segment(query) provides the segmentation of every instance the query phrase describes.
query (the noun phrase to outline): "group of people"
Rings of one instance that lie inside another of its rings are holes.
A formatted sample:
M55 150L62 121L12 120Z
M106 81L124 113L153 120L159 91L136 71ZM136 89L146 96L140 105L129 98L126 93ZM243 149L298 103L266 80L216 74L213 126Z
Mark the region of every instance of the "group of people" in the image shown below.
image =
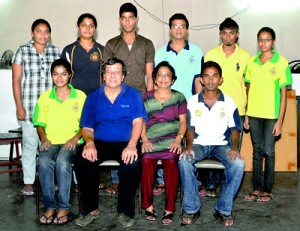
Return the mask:
M99 217L99 205L98 192L99 188L98 165L106 160L117 160L121 167L112 173L113 183L118 191L117 219L123 228L134 226L134 201L136 189L141 180L142 206L145 211L145 219L151 222L158 220L153 203L153 193L165 188L165 208L161 220L163 224L172 224L174 217L177 190L180 180L183 193L181 223L188 225L194 223L200 214L199 185L195 163L205 158L215 158L225 166L225 179L220 197L215 209L214 217L226 226L234 225L233 200L239 188L243 176L244 164L240 153L240 149L243 126L250 131L253 147L253 191L244 198L249 201L267 202L273 198L272 187L274 181L275 141L280 134L286 105L286 86L292 82L287 60L274 50L275 32L270 28L264 27L257 34L259 53L252 57L237 45L239 26L232 18L226 18L219 26L221 45L207 52L205 56L200 48L187 40L189 23L185 15L176 12L169 20L170 43L155 51L152 41L135 32L139 18L135 6L127 2L120 7L119 20L122 30L121 34L111 39L103 46L93 39L98 23L93 15L86 13L79 17L77 23L79 38L73 43L65 47L62 52L50 43L51 27L45 19L37 19L32 25L32 40L18 49L13 58L13 91L17 108L16 115L22 127L23 137L23 148L22 159L24 178L23 195L33 195L37 149L39 144L38 169L46 212L37 220L41 224L66 224L70 219L70 193L73 163L82 195L81 215L74 223L85 227ZM153 189L155 182L155 170L160 159L164 170L158 171L159 187ZM58 184L58 196L55 202L55 176ZM261 171L265 157L265 174Z

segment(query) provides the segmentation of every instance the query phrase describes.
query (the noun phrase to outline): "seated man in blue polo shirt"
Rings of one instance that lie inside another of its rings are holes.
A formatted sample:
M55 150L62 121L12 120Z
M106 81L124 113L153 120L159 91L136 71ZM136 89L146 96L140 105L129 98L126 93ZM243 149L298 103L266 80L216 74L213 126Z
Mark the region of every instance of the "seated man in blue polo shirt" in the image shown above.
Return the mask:
M182 219L182 224L192 224L200 216L200 200L196 175L196 170L195 163L207 157L219 160L225 167L225 174L226 178L220 198L215 208L214 217L226 226L232 226L234 223L234 218L232 214L233 199L240 185L242 179L244 167L244 162L241 158L238 147L239 141L239 132L241 129L241 124L237 107L232 99L224 94L217 87L223 83L222 72L220 65L212 61L208 61L202 65L201 70L202 75L200 79L204 90L200 93L191 97L188 101L188 130L186 134L186 139L187 143L185 151L181 154L178 162L183 193L183 202L182 206L183 210ZM228 139L231 132L231 143Z
M82 128L82 135L85 143L77 148L77 158L75 162L75 168L82 194L82 207L81 216L76 220L76 224L84 227L99 217L98 202L98 165L106 160L115 160L120 163L119 176L120 179L117 210L119 223L124 227L129 227L134 225L134 199L135 193L140 177L140 164L139 160L140 148L139 141L142 129L143 121L147 117L142 98L138 90L128 86L123 83L126 73L126 67L122 60L115 58L111 58L103 65L103 74L104 84L100 88L89 95L85 103L82 113L80 125Z

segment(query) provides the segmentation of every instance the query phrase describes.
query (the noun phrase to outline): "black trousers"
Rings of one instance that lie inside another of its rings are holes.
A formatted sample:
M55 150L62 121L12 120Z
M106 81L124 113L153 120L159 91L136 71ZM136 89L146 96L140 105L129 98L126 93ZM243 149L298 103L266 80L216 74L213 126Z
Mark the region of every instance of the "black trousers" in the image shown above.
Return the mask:
M119 214L123 213L133 219L135 210L134 205L135 195L140 179L140 161L139 159L131 164L125 164L121 159L122 152L129 142L106 142L99 140L94 141L98 155L98 161L92 162L82 157L82 152L85 144L79 145L76 152L75 167L75 171L82 194L82 209L81 214L85 215L98 208L99 202L98 189L99 191L99 164L107 160L115 160L120 163L119 176L119 187L118 200L117 213ZM137 148L140 154L140 143Z

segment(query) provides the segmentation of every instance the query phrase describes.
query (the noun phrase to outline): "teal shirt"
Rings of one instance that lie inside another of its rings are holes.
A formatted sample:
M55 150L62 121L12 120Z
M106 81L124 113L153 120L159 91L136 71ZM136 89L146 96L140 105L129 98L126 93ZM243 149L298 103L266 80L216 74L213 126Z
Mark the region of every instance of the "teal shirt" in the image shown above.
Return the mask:
M184 95L187 100L191 97L193 93L194 79L200 77L201 70L201 66L203 62L203 52L200 47L197 46L186 41L186 46L178 53L170 47L171 42L157 50L155 54L155 66L159 64L160 62L164 61L168 61L174 68L176 73L177 79L174 83L171 88L180 92Z

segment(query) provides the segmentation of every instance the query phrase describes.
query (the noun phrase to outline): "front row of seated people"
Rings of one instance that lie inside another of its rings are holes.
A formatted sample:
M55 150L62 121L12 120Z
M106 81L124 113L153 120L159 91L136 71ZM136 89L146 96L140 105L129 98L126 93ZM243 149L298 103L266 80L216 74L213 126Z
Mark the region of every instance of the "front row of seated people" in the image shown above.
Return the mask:
M85 227L99 217L99 184L98 165L106 160L115 160L120 163L119 176L120 180L117 209L117 219L123 228L134 226L134 204L136 190L141 178L142 206L145 210L145 219L153 222L158 218L153 205L153 195L154 173L158 160L162 161L166 186L165 210L162 217L162 224L169 224L173 222L178 183L180 178L183 192L182 217L182 224L192 224L200 214L200 200L197 181L195 163L207 157L213 157L222 162L225 167L226 181L219 201L215 208L214 217L219 220L226 226L234 225L234 218L232 214L233 200L241 182L244 168L244 163L238 150L239 132L241 125L237 108L232 99L224 95L217 87L223 83L222 70L218 64L210 61L203 64L201 81L204 90L189 99L188 103L181 93L171 89L171 85L176 81L175 69L167 62L161 62L153 71L153 80L156 85L156 89L145 94L143 100L138 90L123 84L126 73L126 67L122 60L111 58L103 65L103 76L104 84L85 99L84 93L73 88L68 82L71 75L70 63L61 59L54 61L51 67L51 74L55 87L41 95L35 110L34 122L41 140L39 163L39 173L46 212L38 221L42 224L64 224L70 220L70 209L69 200L73 159L75 166L75 170L82 194L82 202L80 216L74 223ZM54 171L58 182L58 200L55 204ZM186 133L186 148L183 150L183 138Z

